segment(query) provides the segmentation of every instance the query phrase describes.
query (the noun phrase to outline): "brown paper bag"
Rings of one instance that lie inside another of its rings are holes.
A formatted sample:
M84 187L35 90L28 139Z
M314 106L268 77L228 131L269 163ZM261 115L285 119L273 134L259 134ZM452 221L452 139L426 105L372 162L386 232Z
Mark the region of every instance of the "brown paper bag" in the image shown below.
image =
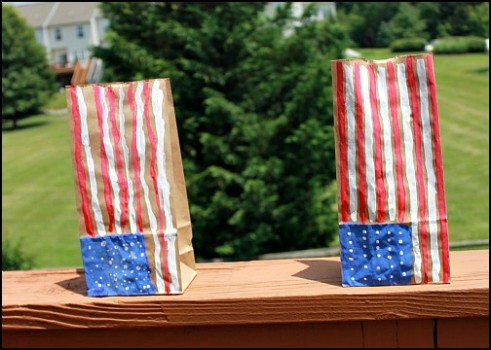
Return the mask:
M196 275L191 224L170 83L168 78L124 83L98 84L66 87L67 104L71 123L76 198L82 254L87 286L89 296L175 294L184 292Z
M412 54L382 60L346 59L331 61L333 75L334 117L338 190L339 234L343 286L369 286L444 283L450 283L449 243L437 98L433 59L432 54Z

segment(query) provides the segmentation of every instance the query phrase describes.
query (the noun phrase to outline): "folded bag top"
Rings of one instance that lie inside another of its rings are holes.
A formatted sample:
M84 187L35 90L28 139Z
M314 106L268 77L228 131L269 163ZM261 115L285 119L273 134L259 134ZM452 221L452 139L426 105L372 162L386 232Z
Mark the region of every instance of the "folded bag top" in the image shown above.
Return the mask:
M169 78L133 82L66 86L66 93L72 138L73 163L76 199L82 255L88 292L88 296L175 294L183 293L196 275L190 216Z
M342 281L343 286L366 286L420 284L425 283L449 283L450 279L447 217L445 199L436 86L432 54L414 54L382 60L346 59L331 61L333 90L339 225L341 253Z

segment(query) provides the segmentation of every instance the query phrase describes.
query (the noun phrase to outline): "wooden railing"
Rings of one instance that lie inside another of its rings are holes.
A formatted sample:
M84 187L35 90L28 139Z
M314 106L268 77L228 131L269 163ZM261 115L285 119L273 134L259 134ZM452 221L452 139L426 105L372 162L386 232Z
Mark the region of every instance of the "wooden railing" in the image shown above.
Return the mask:
M303 347L489 347L489 250L451 252L451 283L407 286L342 288L340 284L340 258L327 258L198 264L198 276L185 293L179 296L117 297L87 298L83 270L77 269L2 272L2 347Z

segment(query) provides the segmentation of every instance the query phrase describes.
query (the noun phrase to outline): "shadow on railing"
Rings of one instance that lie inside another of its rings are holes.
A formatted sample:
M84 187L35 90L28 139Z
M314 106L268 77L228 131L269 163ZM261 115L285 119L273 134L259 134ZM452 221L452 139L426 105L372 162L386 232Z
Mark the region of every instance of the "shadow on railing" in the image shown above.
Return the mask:
M341 286L341 266L339 261L326 260L310 259L297 259L296 261L306 265L307 268L294 274L293 277L298 277L309 280L316 281L328 284L335 286Z
M65 289L70 292L86 296L87 294L87 289L85 279L85 277L82 269L76 269L77 277L71 278L57 282L55 283L59 286Z

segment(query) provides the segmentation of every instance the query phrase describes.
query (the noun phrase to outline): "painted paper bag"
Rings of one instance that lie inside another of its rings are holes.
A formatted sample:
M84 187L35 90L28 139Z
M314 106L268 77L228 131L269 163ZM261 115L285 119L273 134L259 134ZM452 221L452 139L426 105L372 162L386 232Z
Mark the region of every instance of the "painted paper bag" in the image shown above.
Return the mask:
M65 87L71 128L76 199L82 255L86 281L89 296L176 294L183 293L196 275L189 210L170 84L169 78L123 83L97 84Z
M433 60L431 54L417 54L383 60L349 59L332 61L337 180L338 186L339 231L341 254L342 286L403 285L429 283L450 283L449 269L448 234L436 88Z

